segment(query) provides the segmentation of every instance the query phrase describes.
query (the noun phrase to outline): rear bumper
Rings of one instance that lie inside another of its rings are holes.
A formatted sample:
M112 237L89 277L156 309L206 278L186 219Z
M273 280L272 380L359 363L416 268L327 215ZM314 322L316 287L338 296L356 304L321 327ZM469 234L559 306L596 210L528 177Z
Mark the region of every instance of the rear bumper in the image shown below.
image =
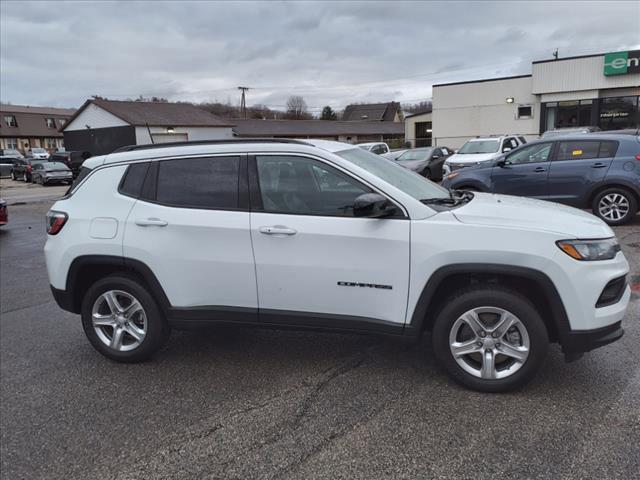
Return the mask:
M563 352L567 355L574 355L584 353L619 340L623 336L624 331L621 325L621 321L611 325L593 330L570 331L564 335L561 342Z
M64 290L59 290L52 286L50 286L54 298L59 307L67 311L74 313L79 313L79 312L74 304L74 299L72 295L68 291Z

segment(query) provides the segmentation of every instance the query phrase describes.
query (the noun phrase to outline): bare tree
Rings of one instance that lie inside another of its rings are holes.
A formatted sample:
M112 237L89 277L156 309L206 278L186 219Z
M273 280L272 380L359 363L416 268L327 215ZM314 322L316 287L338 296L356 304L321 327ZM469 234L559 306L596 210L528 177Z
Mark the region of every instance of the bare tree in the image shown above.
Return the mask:
M289 97L286 104L287 110L286 114L288 118L293 119L308 119L312 117L308 112L307 106L305 101L302 96L294 96Z

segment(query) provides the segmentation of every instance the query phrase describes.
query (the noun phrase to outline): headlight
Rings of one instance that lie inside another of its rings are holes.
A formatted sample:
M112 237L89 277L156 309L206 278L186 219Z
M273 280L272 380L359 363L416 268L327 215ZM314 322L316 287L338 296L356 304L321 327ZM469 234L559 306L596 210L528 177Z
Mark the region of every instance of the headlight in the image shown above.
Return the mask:
M616 255L620 248L616 238L609 238L605 239L583 240L565 240L557 241L556 243L560 249L573 258L577 260L587 261L608 260L613 259Z

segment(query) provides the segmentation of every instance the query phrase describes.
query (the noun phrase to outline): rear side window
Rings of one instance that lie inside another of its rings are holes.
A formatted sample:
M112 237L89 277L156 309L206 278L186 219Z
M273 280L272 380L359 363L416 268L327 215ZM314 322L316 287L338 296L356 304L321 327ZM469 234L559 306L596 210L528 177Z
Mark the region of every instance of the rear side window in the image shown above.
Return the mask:
M158 163L156 197L157 202L172 206L192 208L219 209L231 209L238 208L239 202L239 177L240 157L212 157L210 158L202 158L162 161Z
M600 142L596 141L567 141L563 142L559 142L558 154L557 155L557 160L567 160L590 159L598 158L598 154L600 145Z
M122 194L136 198L140 196L142 188L147 172L149 166L149 162L137 163L129 166L122 180L118 191Z
M608 158L615 157L617 150L618 146L618 142L614 141L602 141L600 143L599 158Z

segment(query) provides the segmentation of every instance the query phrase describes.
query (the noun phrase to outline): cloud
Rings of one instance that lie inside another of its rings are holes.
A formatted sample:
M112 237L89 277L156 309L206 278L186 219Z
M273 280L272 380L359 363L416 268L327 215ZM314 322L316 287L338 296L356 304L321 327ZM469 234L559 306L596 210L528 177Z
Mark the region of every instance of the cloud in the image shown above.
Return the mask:
M149 1L53 2L0 1L0 99L18 104L78 106L93 93L116 98L156 95L174 100L239 102L238 85L249 85L248 102L282 107L290 94L302 95L315 112L328 103L338 110L353 101L388 101L415 102L430 97L432 84L489 77L497 71L504 75L529 73L531 60L546 58L558 47L562 56L612 51L640 45L640 36L635 21L640 14L638 2L512 2L155 2Z

